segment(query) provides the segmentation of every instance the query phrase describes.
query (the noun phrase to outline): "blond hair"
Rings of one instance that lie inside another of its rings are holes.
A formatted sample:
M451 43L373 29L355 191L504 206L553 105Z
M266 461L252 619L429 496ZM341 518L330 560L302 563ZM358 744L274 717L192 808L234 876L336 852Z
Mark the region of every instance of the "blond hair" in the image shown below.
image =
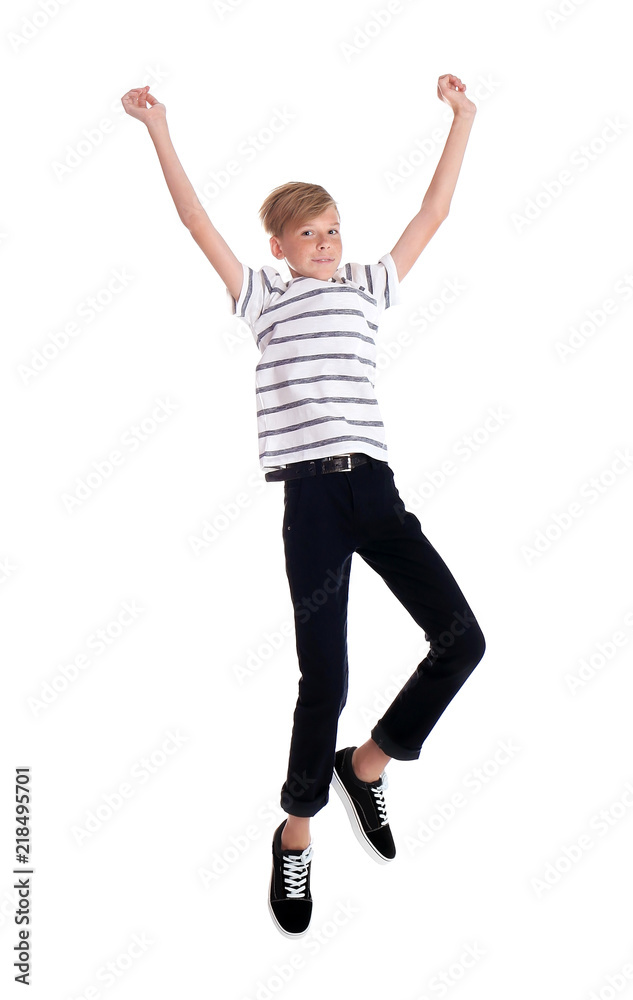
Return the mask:
M273 189L266 198L259 211L259 216L266 233L270 236L281 237L285 226L301 219L308 220L319 215L331 207L337 208L336 203L329 193L320 185L302 182L288 182Z

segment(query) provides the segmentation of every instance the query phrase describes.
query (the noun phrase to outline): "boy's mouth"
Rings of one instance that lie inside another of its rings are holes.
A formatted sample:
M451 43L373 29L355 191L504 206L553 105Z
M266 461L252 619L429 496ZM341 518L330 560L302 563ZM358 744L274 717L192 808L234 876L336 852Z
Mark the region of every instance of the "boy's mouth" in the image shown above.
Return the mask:
M313 259L313 262L333 262L334 258L319 258L317 259Z

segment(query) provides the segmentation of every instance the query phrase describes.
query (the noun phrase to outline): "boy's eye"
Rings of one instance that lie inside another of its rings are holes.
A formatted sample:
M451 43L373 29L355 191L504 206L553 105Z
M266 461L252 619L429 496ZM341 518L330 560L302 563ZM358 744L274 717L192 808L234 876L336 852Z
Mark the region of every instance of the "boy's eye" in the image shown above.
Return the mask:
M314 232L310 230L307 230L302 232L302 235L304 235ZM338 230L336 229L332 229L328 231L331 233L338 233Z

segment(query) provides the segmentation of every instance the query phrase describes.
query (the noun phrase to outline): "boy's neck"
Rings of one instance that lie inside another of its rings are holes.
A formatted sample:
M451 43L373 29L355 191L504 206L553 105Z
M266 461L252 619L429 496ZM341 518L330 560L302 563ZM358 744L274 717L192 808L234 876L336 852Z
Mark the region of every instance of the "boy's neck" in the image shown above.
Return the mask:
M338 267L333 276L326 278L319 278L315 276L305 275L295 272L291 269L291 280L302 278L310 278L317 281L330 282L338 281L339 279L337 276L339 268Z

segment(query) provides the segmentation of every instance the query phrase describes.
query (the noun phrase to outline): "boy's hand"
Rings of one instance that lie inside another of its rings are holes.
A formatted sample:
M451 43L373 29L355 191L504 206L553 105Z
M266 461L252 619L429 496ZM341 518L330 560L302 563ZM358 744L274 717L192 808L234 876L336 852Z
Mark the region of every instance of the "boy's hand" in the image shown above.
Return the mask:
M449 104L455 114L462 113L475 114L477 110L476 105L465 96L466 85L457 77L451 74L446 74L439 77L437 88L438 98Z
M166 121L166 109L165 105L157 101L149 92L149 84L144 87L133 89L127 92L121 99L125 111L133 117L136 118L148 126L160 120ZM146 102L150 104L150 108L146 108Z

